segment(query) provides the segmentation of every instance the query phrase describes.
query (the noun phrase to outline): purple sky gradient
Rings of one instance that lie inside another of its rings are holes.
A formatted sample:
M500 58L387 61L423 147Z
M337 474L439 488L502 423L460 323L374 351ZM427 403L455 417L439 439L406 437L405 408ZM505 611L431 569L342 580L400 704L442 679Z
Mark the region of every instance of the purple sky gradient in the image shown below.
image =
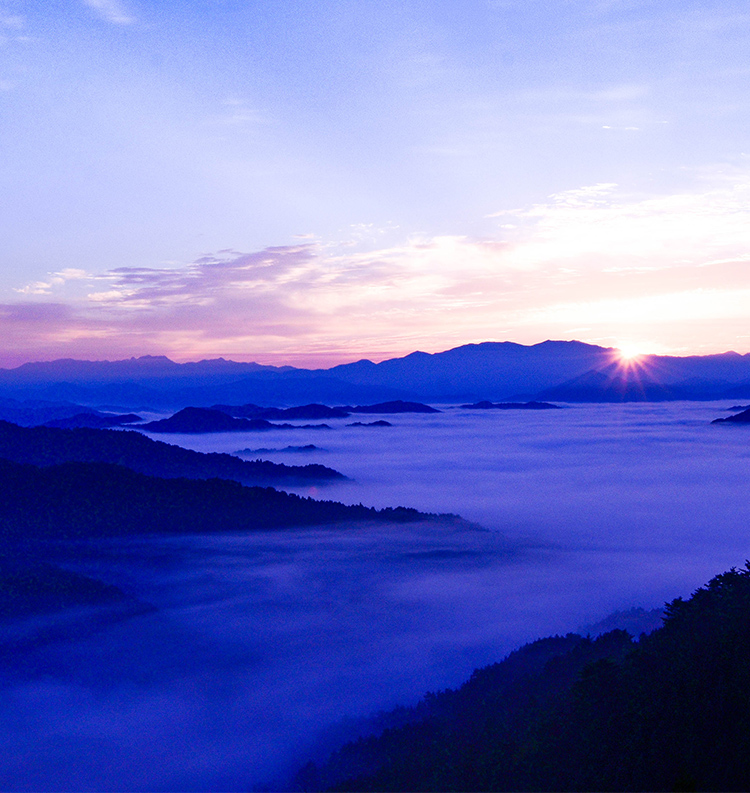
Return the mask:
M261 3L130 0L75 0L34 5L25 0L0 0L0 193L5 198L0 220L0 365L64 356L98 358L164 353L178 360L220 356L278 364L326 365L367 356L377 359L492 339L534 343L554 337L675 354L750 350L750 177L747 94L750 71L750 14L740 0L578 0L556 5L516 0L470 0L458 7L446 0L348 0L300 6L288 0Z

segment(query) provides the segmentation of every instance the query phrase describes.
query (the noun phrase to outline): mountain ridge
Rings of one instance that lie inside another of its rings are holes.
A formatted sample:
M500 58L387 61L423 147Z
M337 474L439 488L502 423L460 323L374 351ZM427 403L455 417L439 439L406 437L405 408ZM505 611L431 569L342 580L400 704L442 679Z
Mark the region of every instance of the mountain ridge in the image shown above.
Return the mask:
M142 409L143 404L162 409L250 403L283 406L317 403L330 405L359 404L400 400L440 403L546 400L569 401L645 401L669 399L713 399L750 397L750 355L730 351L708 355L674 356L645 355L631 361L621 358L617 350L574 340L547 340L530 346L508 341L473 343L434 353L419 351L377 363L364 359L323 369L307 369L231 361L221 358L179 364L164 356L145 356L117 361L78 361L74 359L27 363L13 369L0 369L0 398L66 401L86 406L116 403L128 409ZM583 393L576 393L575 382L579 378L588 379Z
M0 459L20 464L29 464L43 467L71 462L117 464L144 475L165 478L205 479L218 478L235 481L245 485L280 486L320 485L330 481L347 479L340 472L322 465L289 466L263 460L247 461L228 454L198 452L150 438L140 432L125 430L79 428L75 429L50 428L42 426L27 428L0 421Z

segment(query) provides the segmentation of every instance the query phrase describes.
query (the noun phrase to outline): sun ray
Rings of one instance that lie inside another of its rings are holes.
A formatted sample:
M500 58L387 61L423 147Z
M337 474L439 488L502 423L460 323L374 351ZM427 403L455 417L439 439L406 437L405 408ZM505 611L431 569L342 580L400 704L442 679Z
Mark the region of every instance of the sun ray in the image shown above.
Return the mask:
M624 362L635 361L641 358L646 354L642 345L635 342L626 341L628 342L621 342L616 348L618 351L620 360Z

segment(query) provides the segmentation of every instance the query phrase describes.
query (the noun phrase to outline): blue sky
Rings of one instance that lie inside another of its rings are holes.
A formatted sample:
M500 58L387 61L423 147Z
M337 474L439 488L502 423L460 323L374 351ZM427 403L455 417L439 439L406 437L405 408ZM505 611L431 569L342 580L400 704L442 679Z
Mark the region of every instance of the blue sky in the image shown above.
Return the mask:
M551 337L633 345L660 352L750 351L749 95L750 83L750 9L741 2L639 2L635 0L327 2L151 2L147 0L0 0L0 328L7 343L2 365L63 355L107 357L163 352L181 360L218 355L271 362L335 362L494 339L531 343Z

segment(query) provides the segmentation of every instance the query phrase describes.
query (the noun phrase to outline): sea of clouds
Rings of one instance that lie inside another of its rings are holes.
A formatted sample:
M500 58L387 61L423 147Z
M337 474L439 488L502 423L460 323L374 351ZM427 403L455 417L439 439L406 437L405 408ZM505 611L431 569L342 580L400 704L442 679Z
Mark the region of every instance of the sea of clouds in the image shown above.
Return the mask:
M617 609L658 607L750 557L750 430L708 423L723 414L724 403L667 403L663 404L574 406L558 411L469 411L447 408L440 415L389 415L393 428L345 427L349 420L331 421L332 430L294 430L161 438L206 452L315 443L319 452L264 454L265 459L298 464L318 462L343 471L352 481L297 492L352 503L458 513L476 526L431 523L334 527L201 537L131 538L59 551L61 562L112 583L155 610L112 621L31 650L0 669L0 777L4 790L228 790L273 784L300 763L357 732L359 719L400 703L413 703L423 692L460 684L476 666L494 662L525 641L595 622Z

